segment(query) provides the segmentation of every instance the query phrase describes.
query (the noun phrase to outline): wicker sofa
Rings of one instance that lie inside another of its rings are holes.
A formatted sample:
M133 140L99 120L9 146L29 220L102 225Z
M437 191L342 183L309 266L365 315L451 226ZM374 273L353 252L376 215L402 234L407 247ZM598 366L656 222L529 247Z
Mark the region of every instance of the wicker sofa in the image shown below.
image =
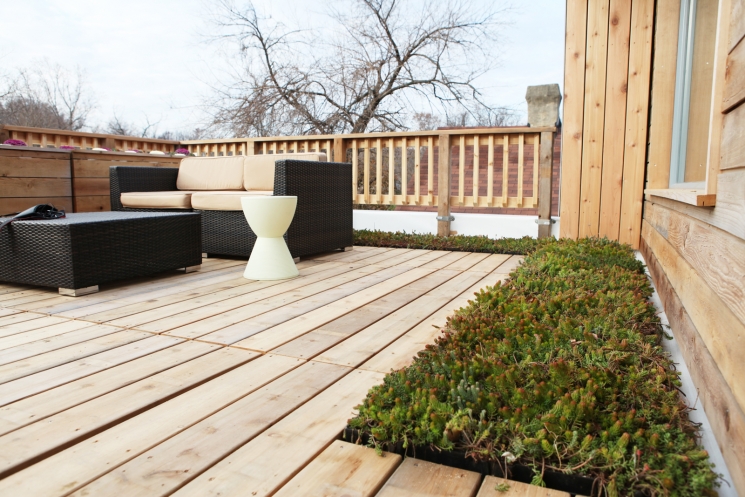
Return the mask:
M245 218L240 201L241 196L262 195L290 195L298 197L296 214L285 236L291 255L295 257L350 247L353 243L352 212L352 198L348 189L352 179L351 164L326 162L324 154L297 154L188 158L183 159L179 168L163 168L112 166L110 170L110 190L112 211L195 211L200 213L202 224L202 252L207 253L249 257L256 239Z

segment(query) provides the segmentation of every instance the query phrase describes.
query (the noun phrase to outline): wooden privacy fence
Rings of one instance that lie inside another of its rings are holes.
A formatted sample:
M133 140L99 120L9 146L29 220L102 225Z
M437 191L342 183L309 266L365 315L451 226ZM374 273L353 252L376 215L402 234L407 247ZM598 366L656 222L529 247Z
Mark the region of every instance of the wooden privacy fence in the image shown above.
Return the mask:
M109 166L178 167L181 158L162 155L136 154L89 151L74 151L44 148L6 146L0 145L0 215L22 211L36 204L49 203L68 212L110 211Z
M347 135L327 135L184 141L183 145L197 156L248 155L311 152L324 152L332 162L352 162L353 179L350 191L354 202L361 205L438 206L438 234L445 235L450 233L451 206L466 207L539 208L539 236L548 236L550 232L552 149L555 128L515 127L511 128L481 128L410 132L375 133ZM442 148L449 150L447 154L439 153Z
M123 151L136 149L146 152L154 151L171 152L178 148L179 142L174 140L163 140L137 137L113 135L62 130L5 125L0 130L0 144L8 139L16 139L24 141L29 147L56 148L63 146L75 147L80 149L105 148L114 151Z

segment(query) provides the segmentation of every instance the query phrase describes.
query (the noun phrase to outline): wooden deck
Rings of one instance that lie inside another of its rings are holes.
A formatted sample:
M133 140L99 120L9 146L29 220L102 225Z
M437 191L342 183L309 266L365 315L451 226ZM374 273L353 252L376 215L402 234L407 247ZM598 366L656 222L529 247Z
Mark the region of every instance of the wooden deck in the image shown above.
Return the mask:
M513 256L357 247L353 252L326 254L299 262L300 278L262 283L241 278L246 260L206 259L200 272L188 274L174 272L103 287L101 292L81 298L64 297L49 289L0 284L0 495L46 496L171 495L376 495L474 495L481 483L481 476L391 455L379 458L372 450L335 441L370 387L380 382L386 372L407 365L416 352L432 341L450 313L465 304L477 289L504 279L522 258Z

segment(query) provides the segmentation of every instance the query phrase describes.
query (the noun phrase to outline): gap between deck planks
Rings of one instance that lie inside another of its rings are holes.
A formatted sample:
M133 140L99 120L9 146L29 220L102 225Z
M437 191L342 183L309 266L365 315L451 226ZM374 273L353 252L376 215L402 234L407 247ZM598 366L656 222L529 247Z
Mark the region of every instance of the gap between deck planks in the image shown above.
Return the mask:
M188 280L189 275L169 275L110 290L115 296L101 292L88 301L54 298L52 305L36 307L34 301L16 305L35 307L19 313L0 304L0 332L0 358L6 349L21 356L24 345L35 355L3 366L23 365L12 380L0 385L0 426L0 470L9 476L0 481L0 493L23 487L25 495L62 495L79 488L75 495L127 494L133 495L242 493L247 484L259 495L274 493L309 465L322 465L344 425L369 388L393 367L405 365L425 343L432 341L450 313L467 302L478 288L496 283L518 264L522 257L416 250L367 248L357 251L329 254L305 262L303 278L267 285L239 280L243 262L212 271L214 275ZM267 342L282 342L257 354L235 343L231 348L129 329L69 346L41 345L45 340L61 344L101 322L146 319L153 315L172 320L195 309L206 316L190 322L209 321L198 340L210 340L222 332L222 345L245 339L247 330L260 330L250 338L274 337ZM238 373L271 362L293 361L294 366L254 370L264 386L252 386L253 377ZM224 313L209 314L208 308L235 297L250 300ZM238 354L237 363L208 370L215 354ZM121 334L131 341L99 350L95 340ZM10 297L5 301L19 302L31 294ZM216 293L215 303L197 306ZM256 460L255 451L268 454L266 459ZM53 317L37 311L57 310ZM175 380L170 377L178 371L187 371ZM211 259L212 268L222 264Z

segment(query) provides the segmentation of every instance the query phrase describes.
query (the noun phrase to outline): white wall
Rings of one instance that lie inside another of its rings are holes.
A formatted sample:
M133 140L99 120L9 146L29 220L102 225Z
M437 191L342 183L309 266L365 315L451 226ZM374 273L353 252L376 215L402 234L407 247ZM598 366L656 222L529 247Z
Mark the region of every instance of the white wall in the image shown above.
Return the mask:
M455 219L451 224L451 230L461 235L483 235L493 238L519 238L525 236L537 237L538 226L535 222L538 216L512 215L473 214L452 213ZM430 234L436 234L437 230L436 212L383 211L371 210L354 210L354 229L364 229L394 232L401 231L409 233ZM559 230L559 218L554 218L556 222L552 226L552 235L558 238Z

